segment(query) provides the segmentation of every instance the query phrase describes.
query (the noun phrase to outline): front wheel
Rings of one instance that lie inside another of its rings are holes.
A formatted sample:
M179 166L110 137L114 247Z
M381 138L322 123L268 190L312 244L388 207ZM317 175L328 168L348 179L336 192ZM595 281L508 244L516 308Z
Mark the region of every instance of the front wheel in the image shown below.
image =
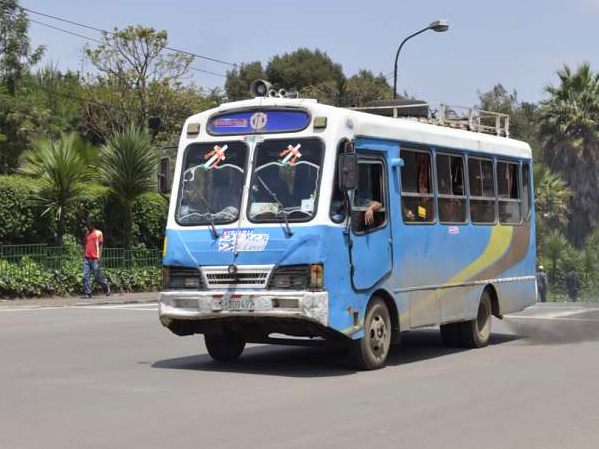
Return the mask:
M380 368L384 366L388 355L391 342L391 327L389 311L384 301L380 298L374 297L367 310L364 326L364 337L351 343L350 352L355 363L361 369L368 370L372 370Z
M243 335L230 332L226 332L221 334L206 334L204 335L206 347L209 354L214 360L224 362L237 360L243 352L246 343Z

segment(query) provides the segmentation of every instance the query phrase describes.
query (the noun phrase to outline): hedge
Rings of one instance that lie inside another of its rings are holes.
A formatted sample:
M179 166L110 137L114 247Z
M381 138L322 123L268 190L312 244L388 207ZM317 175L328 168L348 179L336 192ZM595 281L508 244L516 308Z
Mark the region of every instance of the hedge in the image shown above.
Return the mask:
M0 259L0 298L61 296L82 294L84 291L82 277L82 261L78 259L72 259L59 270L50 270L43 266L37 264L33 261L27 261L21 264L14 264ZM113 292L124 292L153 291L159 288L161 280L161 271L159 266L153 267L122 269L103 269L102 272L107 279ZM92 281L96 293L101 291L98 285Z
M42 209L34 204L31 199L37 187L37 182L34 178L12 175L14 176L0 176L0 244L49 243L53 243L56 228L54 217L50 214L42 215ZM106 187L91 183L86 186L84 197L76 207L66 215L68 233L79 239L83 237L85 218L91 216L96 223L97 228L103 231L105 238L105 246L116 247L123 246L122 212L117 199ZM136 246L151 248L161 248L166 223L167 203L157 192L141 196L133 205L133 240Z

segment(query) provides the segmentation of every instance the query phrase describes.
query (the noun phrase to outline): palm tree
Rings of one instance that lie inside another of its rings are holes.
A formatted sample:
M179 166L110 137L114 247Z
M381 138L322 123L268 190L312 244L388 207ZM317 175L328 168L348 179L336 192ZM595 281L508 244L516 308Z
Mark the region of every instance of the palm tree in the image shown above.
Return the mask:
M543 255L551 261L550 276L551 279L555 279L559 262L561 262L567 251L569 251L571 247L567 240L561 232L557 230L553 230L548 233L548 235L545 241Z
M583 64L574 72L567 66L557 72L560 82L558 87L548 86L544 89L550 95L549 99L543 102L540 110L541 134L544 139L543 159L551 171L561 173L574 193L570 201L572 217L567 229L567 233L571 241L580 246L596 225L599 218L599 150L599 74L593 72L588 64Z
M56 238L56 246L62 246L62 239L65 233L65 217L67 213L82 196L85 182L89 179L88 160L86 156L85 145L73 134L63 135L57 141L46 139L34 142L33 148L25 154L26 166L23 171L39 177L40 182L39 187L35 194L34 201L45 208L42 215L51 212L55 215L57 227Z
M130 124L125 130L116 133L109 137L106 143L101 149L99 157L98 175L102 183L108 186L117 197L122 206L124 215L124 240L127 247L131 248L133 218L132 213L133 202L140 196L155 189L156 183L156 174L158 155L152 145L150 134L145 130Z

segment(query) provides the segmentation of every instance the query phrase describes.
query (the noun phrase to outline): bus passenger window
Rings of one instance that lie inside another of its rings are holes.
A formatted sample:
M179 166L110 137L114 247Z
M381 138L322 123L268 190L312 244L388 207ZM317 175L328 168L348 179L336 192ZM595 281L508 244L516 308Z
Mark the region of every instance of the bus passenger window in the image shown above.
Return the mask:
M332 194L330 208L330 217L333 222L337 223L341 223L345 220L347 212L346 196L344 192L339 188L338 169L337 164L336 164ZM344 147L345 141L341 141L343 142L339 145L338 154L342 153Z
M436 157L439 218L441 223L463 223L467 221L466 212L466 200L464 184L464 162L461 156L438 154Z
M386 212L384 196L385 189L384 164L375 160L360 160L358 167L358 188L355 190L352 209L352 220L355 233L367 232L380 227L384 225L386 221Z
M470 199L470 215L472 223L483 224L490 224L495 223L496 219L495 196L494 189L493 164L491 160L475 158L468 158L468 164Z
M522 198L523 202L523 209L524 217L525 221L529 221L531 217L531 210L532 196L530 188L530 167L528 163L522 163L522 176L523 194Z
M433 223L435 220L434 205L434 194L432 188L432 174L431 157L430 152L426 151L410 150L401 149L401 156L404 161L404 165L401 169L402 199L402 214L405 223Z
M499 214L500 222L506 224L519 224L521 220L521 205L519 181L519 167L517 163L499 162L497 164L498 189L499 205Z

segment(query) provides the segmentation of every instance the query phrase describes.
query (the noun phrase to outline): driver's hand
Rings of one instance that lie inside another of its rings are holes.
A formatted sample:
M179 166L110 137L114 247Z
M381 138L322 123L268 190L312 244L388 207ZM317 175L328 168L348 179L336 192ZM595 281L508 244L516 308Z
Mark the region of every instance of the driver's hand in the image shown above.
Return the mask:
M368 208L365 213L364 220L366 225L372 225L374 222L374 213L372 209L370 208Z

